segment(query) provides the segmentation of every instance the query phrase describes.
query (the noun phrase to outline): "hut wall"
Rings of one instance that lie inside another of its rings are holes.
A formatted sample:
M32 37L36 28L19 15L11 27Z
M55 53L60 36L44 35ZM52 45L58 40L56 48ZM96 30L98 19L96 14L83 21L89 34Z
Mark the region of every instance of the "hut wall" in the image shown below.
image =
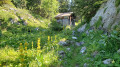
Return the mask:
M69 25L69 20L67 19L63 19L63 25L65 26Z

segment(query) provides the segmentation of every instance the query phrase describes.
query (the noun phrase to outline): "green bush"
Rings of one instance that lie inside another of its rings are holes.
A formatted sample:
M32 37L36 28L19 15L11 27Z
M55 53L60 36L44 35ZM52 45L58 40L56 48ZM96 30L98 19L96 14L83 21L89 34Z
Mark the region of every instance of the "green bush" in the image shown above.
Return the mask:
M0 5L7 4L12 4L11 1L12 0L0 0Z
M19 8L26 8L27 1L25 0L14 0L12 1L15 6Z
M61 31L63 28L63 26L59 23L54 20L55 21L52 21L51 25L50 23L50 28L55 31Z
M106 41L105 50L108 52L116 52L119 48L120 50L120 33L116 31L113 31L113 32L110 36L106 38L105 43Z
M7 11L4 11L0 10L0 19L6 22L7 22L11 19L15 19L17 17L15 15Z
M120 0L116 0L115 5L117 8L119 6L120 2Z

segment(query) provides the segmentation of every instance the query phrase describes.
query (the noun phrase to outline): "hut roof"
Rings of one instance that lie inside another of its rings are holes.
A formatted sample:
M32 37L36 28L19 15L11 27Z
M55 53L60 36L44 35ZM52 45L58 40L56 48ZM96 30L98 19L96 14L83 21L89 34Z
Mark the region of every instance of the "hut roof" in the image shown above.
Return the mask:
M54 17L57 18L61 18L62 17L69 16L74 13L72 12L68 12L66 13L60 13L56 16Z

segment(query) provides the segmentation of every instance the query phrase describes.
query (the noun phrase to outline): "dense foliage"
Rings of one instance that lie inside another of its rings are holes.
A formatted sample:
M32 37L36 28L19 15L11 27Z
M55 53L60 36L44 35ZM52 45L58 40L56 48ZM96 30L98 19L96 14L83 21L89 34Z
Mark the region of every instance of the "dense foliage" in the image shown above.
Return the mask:
M0 5L5 4L11 4L11 0L0 0Z
M58 11L59 4L57 0L27 0L28 4L27 2L27 9L32 11L33 12L37 14L40 14L42 17L49 18L53 16L54 16L54 13L55 15Z
M54 16L58 11L59 3L57 0L1 0L0 3L0 5L7 4L12 4L12 3L16 6L14 7L25 9L27 9L36 14L38 14L43 17L46 18L50 18Z
M67 26L65 27L58 23L53 18L54 15L58 12L66 12L71 11L75 12L77 16L84 16L87 21L91 20L90 19L96 12L99 7L106 0L0 0L0 67L120 67L120 24L116 25L114 30L104 30L104 29L100 27L103 19L101 16L99 18L95 23L93 27L92 26L91 28L89 23L86 24L86 28L84 31L86 32L81 32L81 33L77 31L84 23L78 22L82 23L77 26L73 27ZM107 59L111 59L107 65L103 61ZM116 6L118 6L120 0L116 0ZM104 13L106 10L105 8Z
M63 13L61 12L65 13L63 12L68 12L70 9L70 0L59 0L60 5L59 10L59 12Z
M90 21L91 17L93 17L96 13L96 12L99 8L102 3L108 1L106 0L74 0L74 5L71 7L73 7L72 11L73 11L77 14L75 15L81 16L81 19L83 15L84 16L88 23Z
M62 24L61 24L57 22L55 21L57 20L53 20L51 24L48 26L54 31L61 31L63 28Z

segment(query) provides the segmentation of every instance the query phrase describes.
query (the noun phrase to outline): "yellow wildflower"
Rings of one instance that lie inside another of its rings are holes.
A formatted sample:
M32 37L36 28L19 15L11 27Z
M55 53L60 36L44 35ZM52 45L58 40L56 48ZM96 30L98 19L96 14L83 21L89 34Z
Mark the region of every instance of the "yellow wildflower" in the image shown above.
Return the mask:
M24 64L19 65L22 67L24 67Z
M24 58L21 58L20 61L23 62L24 60Z
M28 44L26 41L24 45L27 46Z
M27 47L25 47L25 50L27 50Z
M24 52L27 53L27 51Z
M114 59L112 62L113 63L115 63Z
M50 41L50 36L48 36L48 41Z
M20 46L22 46L22 43L20 43Z
M1 63L0 65L1 67Z
M56 40L56 34L55 36L55 42Z
M24 56L24 54L22 53L19 55Z
M23 49L20 49L20 52L23 52Z
M51 42L52 40L52 35L51 37Z
M40 38L38 38L37 48L39 51L40 47Z
M32 42L32 50L33 48L33 40Z

